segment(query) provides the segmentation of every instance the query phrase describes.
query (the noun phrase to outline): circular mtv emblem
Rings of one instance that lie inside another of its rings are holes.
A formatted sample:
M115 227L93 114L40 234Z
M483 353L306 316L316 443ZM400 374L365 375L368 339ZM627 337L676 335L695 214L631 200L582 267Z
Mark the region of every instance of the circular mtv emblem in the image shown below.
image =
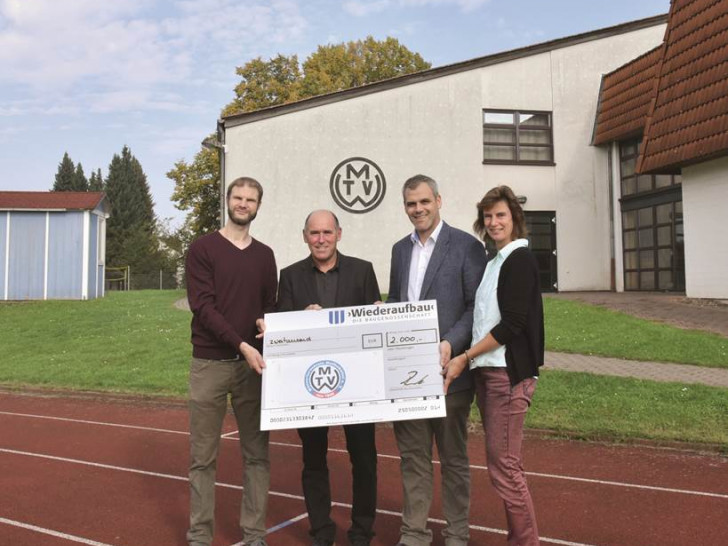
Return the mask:
M336 203L343 209L352 213L365 213L377 207L383 199L386 191L386 182L383 172L374 162L362 157L354 157L345 160L338 164L332 173L330 181L330 192Z
M322 360L315 363L308 368L305 375L305 386L309 393L318 398L329 398L334 396L340 392L344 386L346 379L345 371L341 365L331 360Z

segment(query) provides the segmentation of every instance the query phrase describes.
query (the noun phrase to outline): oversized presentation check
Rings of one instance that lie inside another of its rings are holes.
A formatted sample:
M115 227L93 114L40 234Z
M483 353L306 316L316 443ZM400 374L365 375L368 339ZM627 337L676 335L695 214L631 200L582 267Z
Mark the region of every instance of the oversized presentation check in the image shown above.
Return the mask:
M264 358L267 365L263 373L261 429L266 430L437 417L445 416L445 404L439 356L439 336L436 301L421 301L269 314L265 314Z

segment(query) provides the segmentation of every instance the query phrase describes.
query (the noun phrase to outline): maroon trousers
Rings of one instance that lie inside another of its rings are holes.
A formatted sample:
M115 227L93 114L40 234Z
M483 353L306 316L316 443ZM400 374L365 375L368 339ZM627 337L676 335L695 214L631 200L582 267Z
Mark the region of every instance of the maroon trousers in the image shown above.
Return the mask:
M537 379L533 378L526 379L512 387L505 368L485 367L477 369L474 375L476 386L477 400L484 428L488 470L491 481L504 503L508 526L508 546L539 546L539 540L534 508L523 469L521 456L524 420L535 390Z

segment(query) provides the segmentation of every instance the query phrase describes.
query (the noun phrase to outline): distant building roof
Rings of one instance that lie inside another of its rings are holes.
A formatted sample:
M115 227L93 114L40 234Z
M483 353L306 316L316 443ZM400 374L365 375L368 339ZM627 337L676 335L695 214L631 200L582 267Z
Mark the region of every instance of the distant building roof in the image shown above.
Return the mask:
M98 207L106 198L104 192L43 192L21 191L0 191L0 210L92 210Z
M677 172L681 167L722 156L728 155L728 0L672 0L662 57L658 65L656 92L654 96L654 104L647 117L643 142L637 166L638 172Z
M603 77L601 86L593 144L598 145L613 141L642 136L646 121L650 108L656 82L656 72L664 45L660 45Z

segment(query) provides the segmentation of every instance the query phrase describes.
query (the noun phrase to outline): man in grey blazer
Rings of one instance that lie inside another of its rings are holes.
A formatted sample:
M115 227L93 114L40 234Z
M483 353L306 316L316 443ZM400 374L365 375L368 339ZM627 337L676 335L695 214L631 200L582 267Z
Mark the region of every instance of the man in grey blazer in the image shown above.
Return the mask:
M288 311L373 304L381 299L380 291L372 264L360 259L343 255L337 251L337 243L341 239L342 231L337 218L331 211L320 210L310 213L305 222L303 237L310 250L308 257L281 270L277 306L277 311ZM372 538L376 507L377 483L377 456L375 444L375 425L371 423L344 425L346 444L352 465L352 522L347 534L351 546L368 546ZM328 426L298 429L303 448L302 485L309 518L313 546L333 546L337 527L330 516L331 506L331 492L327 462Z
M485 269L486 257L484 247L476 238L443 222L440 217L441 199L436 182L428 176L416 175L407 180L403 187L404 209L414 227L414 231L393 245L388 302L413 301L433 299L437 301L440 336L440 358L443 365L470 346L475 295ZM469 538L468 516L470 500L470 478L467 451L467 423L473 396L473 386L469 371L452 382L446 396L447 417L394 422L394 430L400 452L404 502L399 546L428 546L432 541L432 531L426 528L433 492L432 444L434 439L438 448L442 478L442 505L446 523L443 533L446 546L466 546Z

